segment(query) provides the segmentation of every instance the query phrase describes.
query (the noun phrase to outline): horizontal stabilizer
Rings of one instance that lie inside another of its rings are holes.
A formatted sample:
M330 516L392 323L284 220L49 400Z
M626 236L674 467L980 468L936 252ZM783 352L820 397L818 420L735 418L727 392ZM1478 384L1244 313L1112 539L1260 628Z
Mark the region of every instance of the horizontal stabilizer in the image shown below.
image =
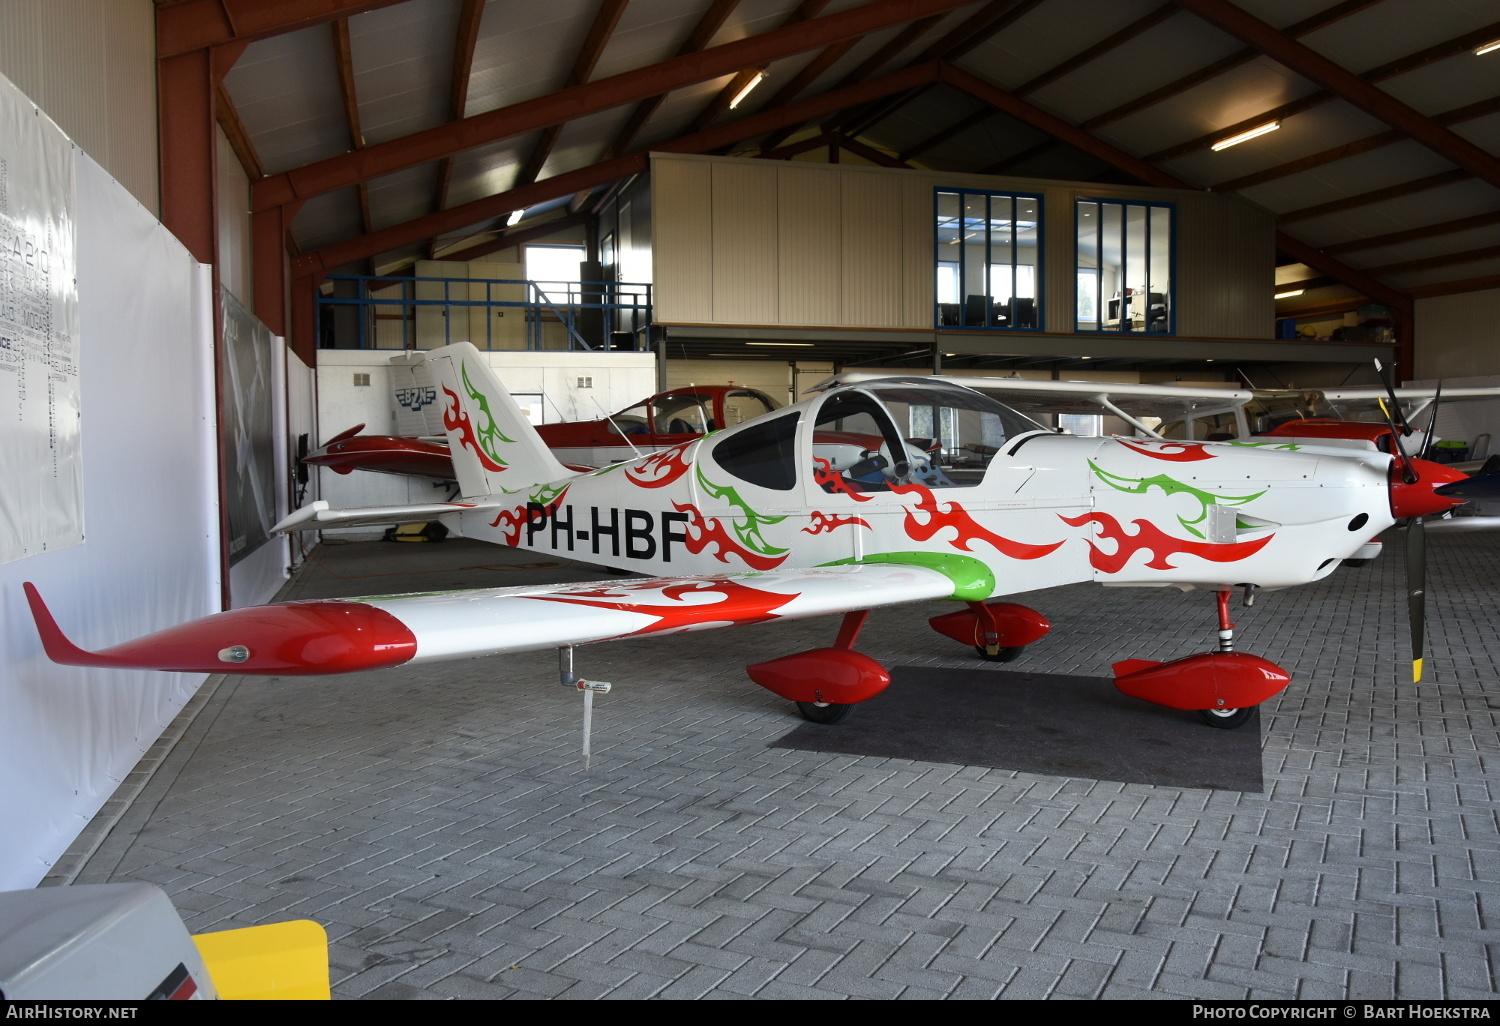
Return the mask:
M319 500L290 514L272 528L272 533L328 529L347 527L395 525L431 521L443 515L475 509L499 509L501 505L494 503L480 504L449 502L335 509L325 500Z

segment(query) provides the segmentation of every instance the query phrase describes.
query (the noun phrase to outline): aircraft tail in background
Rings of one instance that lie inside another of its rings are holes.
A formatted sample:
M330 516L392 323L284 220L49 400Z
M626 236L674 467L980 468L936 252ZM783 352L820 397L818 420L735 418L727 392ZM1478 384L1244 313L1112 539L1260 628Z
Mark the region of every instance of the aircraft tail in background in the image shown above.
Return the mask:
M427 352L426 363L437 391L437 406L441 411L461 495L475 497L528 489L535 485L576 475L555 458L528 419L493 372L483 355L469 342L461 342Z

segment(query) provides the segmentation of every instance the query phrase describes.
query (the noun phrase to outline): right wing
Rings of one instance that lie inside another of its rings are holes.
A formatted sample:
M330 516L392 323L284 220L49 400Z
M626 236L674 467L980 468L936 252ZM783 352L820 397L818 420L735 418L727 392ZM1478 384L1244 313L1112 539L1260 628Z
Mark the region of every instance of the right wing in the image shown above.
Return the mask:
M413 663L477 657L631 637L673 633L861 610L907 602L954 597L958 573L911 565L870 563L822 568L491 589L365 598L277 603L217 613L98 652L84 651L65 637L32 584L23 585L45 650L50 659L62 664L189 672L300 675L342 673Z

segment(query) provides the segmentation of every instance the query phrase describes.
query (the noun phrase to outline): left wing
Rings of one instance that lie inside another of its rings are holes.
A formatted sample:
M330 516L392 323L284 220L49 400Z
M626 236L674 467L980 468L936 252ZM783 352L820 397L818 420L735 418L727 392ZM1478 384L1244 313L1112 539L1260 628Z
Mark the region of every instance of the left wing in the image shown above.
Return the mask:
M46 653L55 663L188 672L297 675L342 673L413 663L477 657L624 638L698 630L856 610L954 596L956 581L938 570L903 564L861 564L823 568L492 589L354 599L289 602L221 612L94 653L80 649L64 636L33 584L23 585Z
M291 513L271 528L271 533L353 527L419 523L434 520L443 515L474 509L500 509L502 504L491 502L479 503L443 502L343 509L333 509L326 500L318 500Z

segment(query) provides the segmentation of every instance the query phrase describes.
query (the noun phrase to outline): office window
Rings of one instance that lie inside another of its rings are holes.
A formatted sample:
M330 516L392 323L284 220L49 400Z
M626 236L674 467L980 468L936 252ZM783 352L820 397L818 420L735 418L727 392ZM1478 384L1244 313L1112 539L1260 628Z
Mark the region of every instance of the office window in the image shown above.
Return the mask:
M1076 205L1077 250L1076 254L1077 284L1076 324L1079 331L1168 334L1175 332L1175 302L1172 278L1174 259L1174 206L1167 204L1079 199Z
M1041 284L1040 227L1042 199L1036 195L937 189L936 193L935 322L938 328L976 330L1039 330L1042 323L1040 306Z

